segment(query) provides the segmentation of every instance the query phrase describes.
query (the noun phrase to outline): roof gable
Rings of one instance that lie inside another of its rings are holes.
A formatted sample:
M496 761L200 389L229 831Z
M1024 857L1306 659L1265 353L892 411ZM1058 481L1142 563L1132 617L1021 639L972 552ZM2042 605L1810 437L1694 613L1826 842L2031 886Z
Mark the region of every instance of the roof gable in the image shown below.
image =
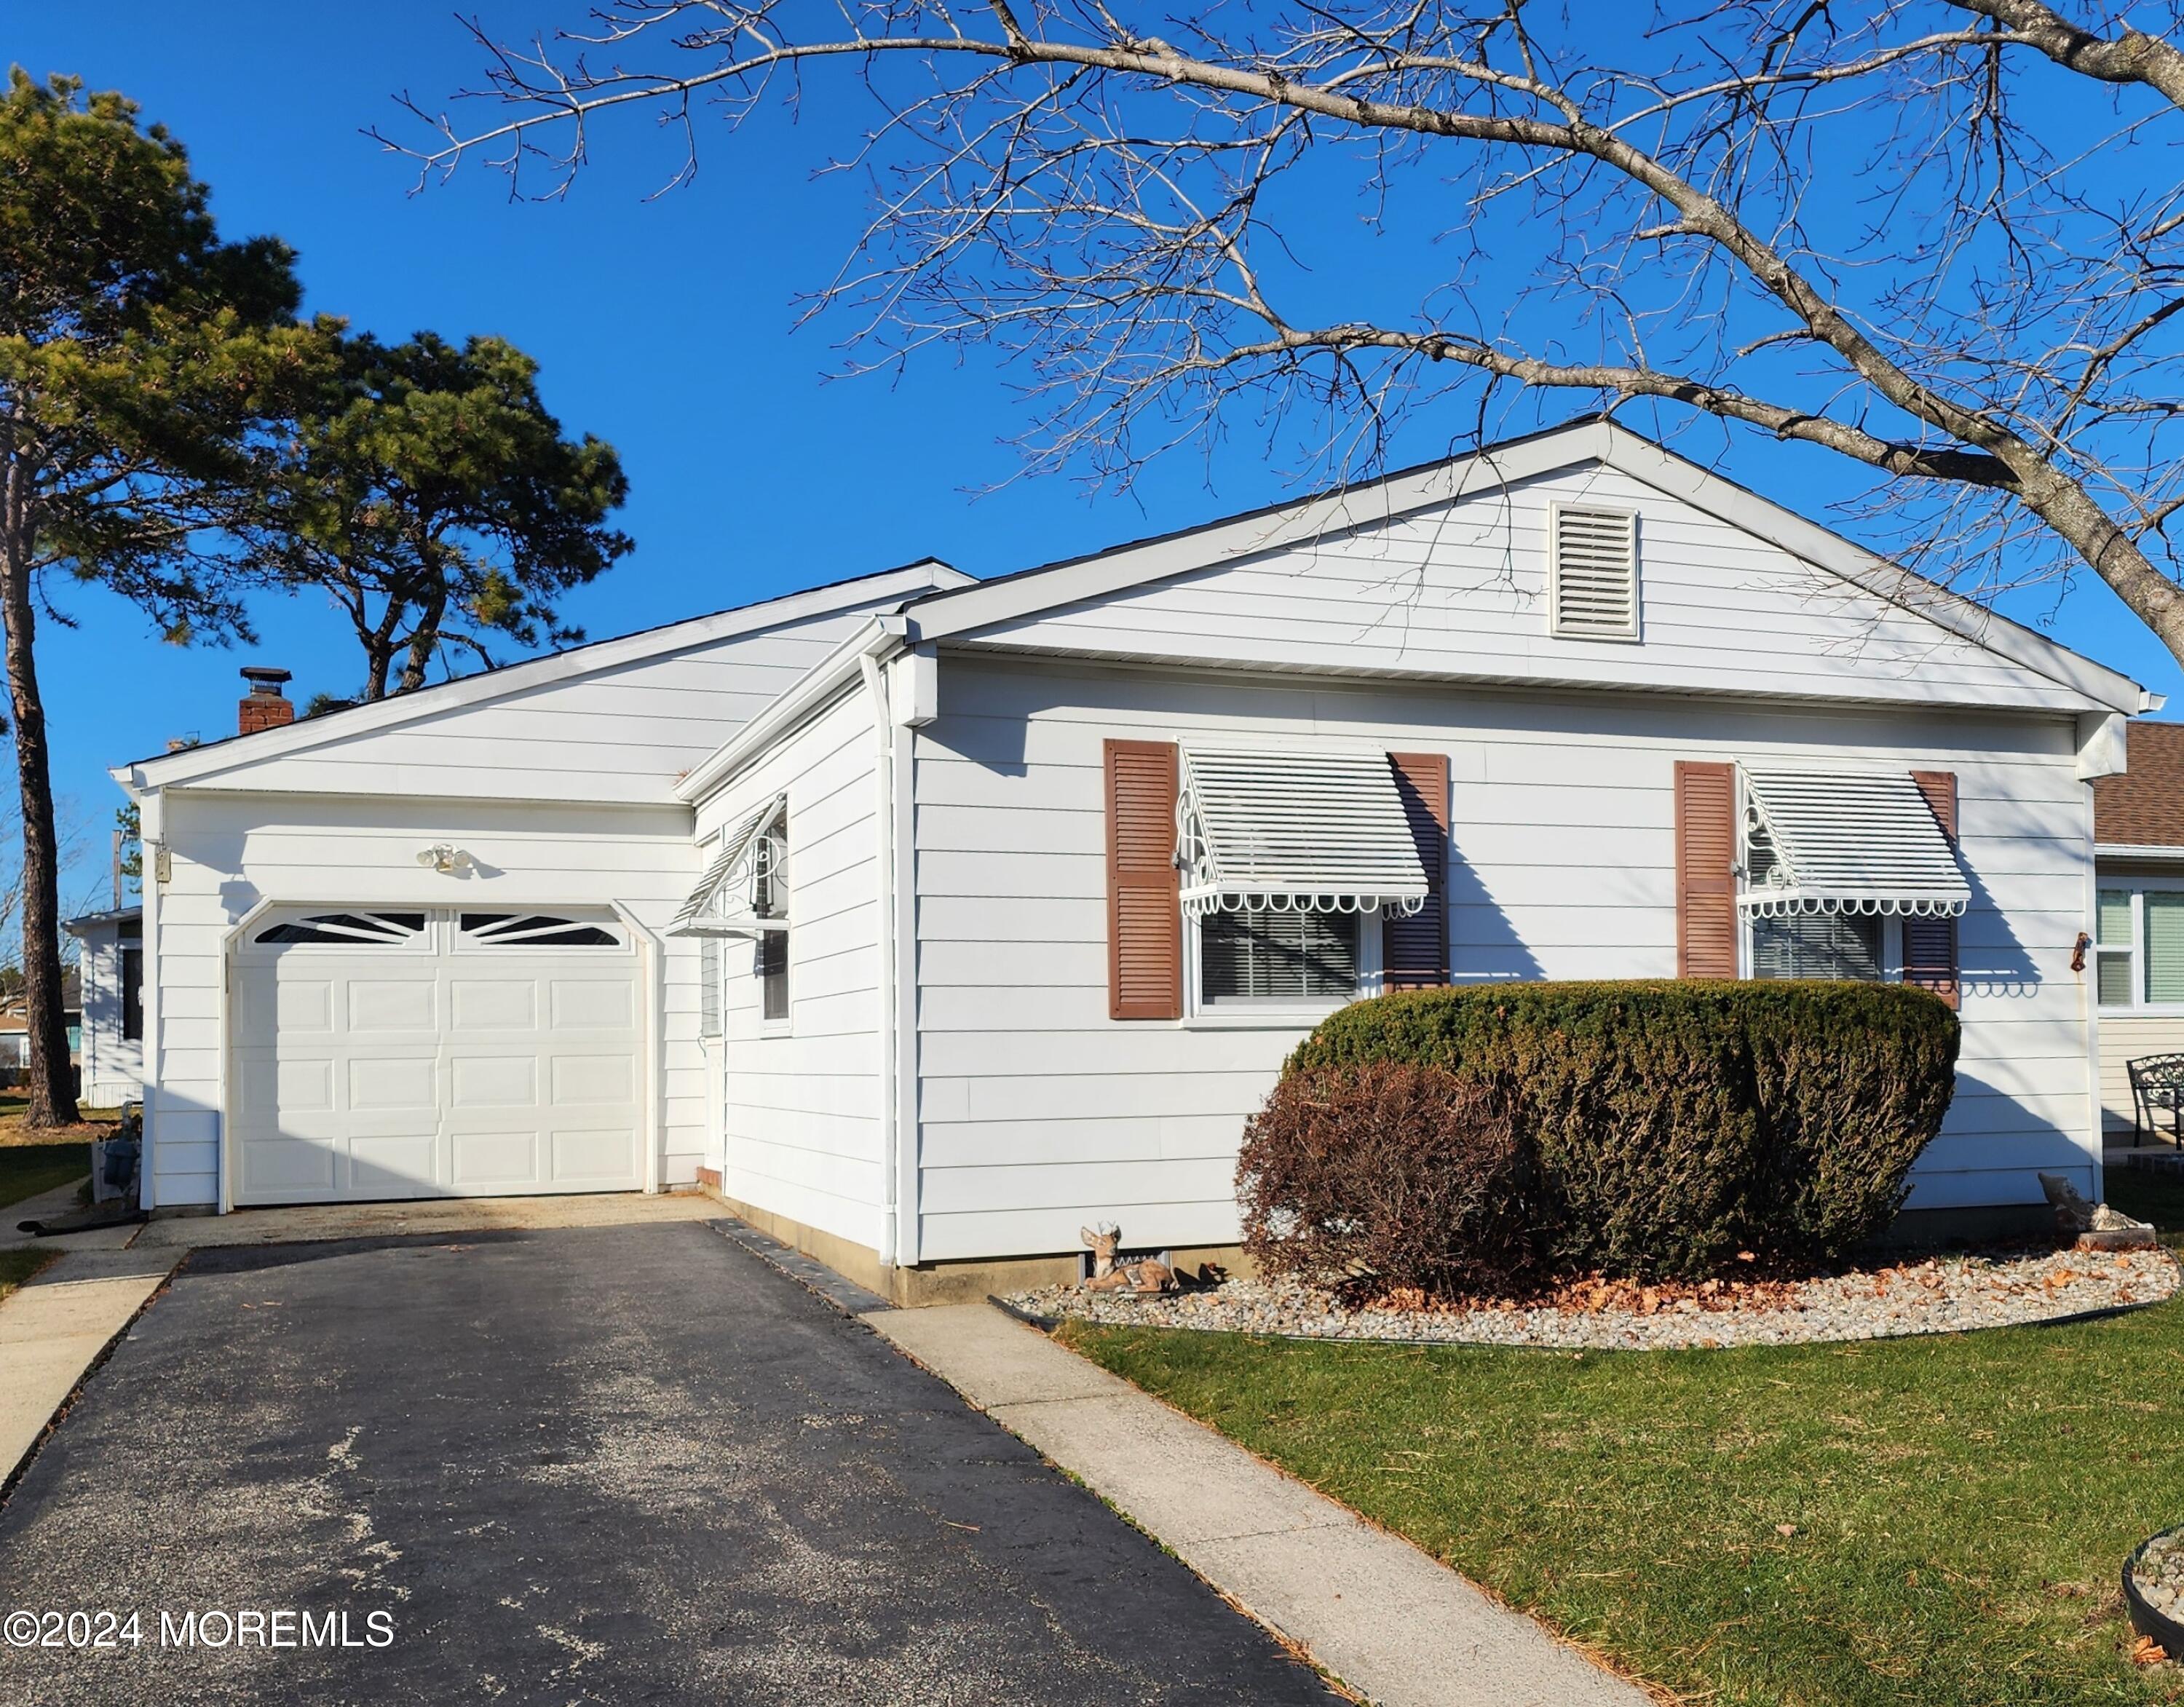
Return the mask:
M112 774L133 792L185 785L255 787L262 781L246 774L384 735L391 739L445 721L454 714L538 702L543 691L588 681L599 682L740 639L798 627L836 614L892 608L922 592L967 584L970 578L933 559L915 564L566 650L384 700L119 766ZM769 680L756 698L770 698L779 685ZM697 747L702 753L718 737L710 736ZM790 680L808 661L800 659Z
M1036 570L926 596L909 607L913 641L1018 645L1089 654L1305 669L1312 665L1242 643L1225 649L1202 609L1177 609L1103 628L1089 613L1225 569L1259 568L1303 581L1306 567L1341 553L1340 542L1425 528L1427 518L1526 489L1580 490L1588 470L1614 475L1624 488L1610 499L1630 503L1632 483L1769 548L1795 598L1841 604L1831 622L1815 622L1806 642L1847 653L1864 628L1888 627L1887 643L1856 668L1814 673L1816 696L2142 710L2149 698L2136 683L1607 420L1593 419L1360 485ZM1320 641L1321 667L1348 672L1690 689L1710 685L1652 665L1643 648L1560 647L1500 661L1433 659L1429 647L1377 656L1372 643L1329 643L1338 623ZM1922 648L1952 655L1955 672L1921 664ZM1353 575L1340 598L1358 602L1371 576ZM1737 637L1748 676L1764 681L1747 641ZM1531 620L1544 636L1544 612Z

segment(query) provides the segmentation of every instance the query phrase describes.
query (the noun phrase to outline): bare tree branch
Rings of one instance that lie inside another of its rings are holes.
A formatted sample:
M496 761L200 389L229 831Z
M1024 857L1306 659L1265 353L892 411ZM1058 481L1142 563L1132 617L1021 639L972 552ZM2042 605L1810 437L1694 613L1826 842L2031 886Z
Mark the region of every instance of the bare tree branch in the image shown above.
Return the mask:
M2159 164L2184 126L2181 0L2132 8L2093 0L1734 0L1651 21L1550 14L1520 0L1281 0L1147 26L1090 0L621 0L521 47L487 39L484 123L424 113L430 140L389 140L431 176L478 156L543 195L561 194L589 157L594 126L631 108L669 118L686 149L669 182L688 181L705 110L738 130L778 108L872 111L877 120L833 169L866 175L875 208L861 243L810 312L853 316L849 370L890 369L930 348L999 351L1023 376L1029 463L1125 486L1149 460L1251 414L1262 429L1360 473L1414 414L1454 402L1474 420L1504 388L1576 393L1608 408L1671 408L1829 450L1876 473L1877 498L1919 564L1982 596L2092 568L2181 659L2184 612L2167 525L2184 498L2184 192ZM1384 244L1422 273L1433 241L1434 282L1407 309L1374 288ZM1357 236L1340 236L1346 196L1369 211Z

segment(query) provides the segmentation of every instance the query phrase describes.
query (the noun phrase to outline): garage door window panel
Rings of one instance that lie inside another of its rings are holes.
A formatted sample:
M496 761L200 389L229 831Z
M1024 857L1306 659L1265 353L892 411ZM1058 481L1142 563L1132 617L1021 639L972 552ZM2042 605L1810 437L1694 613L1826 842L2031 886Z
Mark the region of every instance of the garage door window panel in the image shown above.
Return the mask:
M544 914L464 913L459 920L462 946L483 949L536 948L621 948L626 943L617 930L599 923Z
M317 945L346 948L399 948L419 944L426 934L426 919L421 911L378 914L331 913L314 915L272 925L259 931L254 940L261 944L281 946Z

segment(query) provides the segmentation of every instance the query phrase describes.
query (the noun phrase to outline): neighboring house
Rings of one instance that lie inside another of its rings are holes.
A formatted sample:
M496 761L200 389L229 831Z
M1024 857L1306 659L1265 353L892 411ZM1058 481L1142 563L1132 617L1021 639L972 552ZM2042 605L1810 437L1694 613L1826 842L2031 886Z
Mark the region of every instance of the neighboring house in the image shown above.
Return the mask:
M0 1070L19 1076L27 1070L29 1061L27 1009L20 994L0 1000ZM64 966L62 976L62 996L71 1065L80 1065L83 1029L80 979L77 967Z
M1910 1208L1937 1229L2034 1215L2045 1169L2098 1193L2101 1156L2087 985L2070 963L2094 887L2091 779L2121 768L2123 720L2155 703L2133 682L1945 592L1620 427L1593 420L1319 498L980 584L929 566L599 646L117 771L145 813L154 1087L147 1176L160 1206L708 1183L744 1212L843 1269L914 1298L1073 1269L1080 1225L1115 1218L1129 1245L1190 1253L1233 1243L1237 1143L1288 1052L1320 1016L1361 994L1453 979L1827 975L1911 980L1959 1003L1965 1029L1955 1104L1917 1172Z
M81 1070L80 1099L93 1108L114 1108L139 1098L142 1081L143 954L141 906L130 906L68 920L64 928L79 940L78 975L81 989L81 1041L75 1054Z
M2091 929L2097 990L2103 1118L2107 1133L2121 1142L2136 1125L2127 1063L2134 1059L2184 1052L2184 725L2141 721L2128 727L2129 770L2094 784L2098 892ZM2163 1137L2173 1135L2168 1112L2162 1110L2157 1125Z

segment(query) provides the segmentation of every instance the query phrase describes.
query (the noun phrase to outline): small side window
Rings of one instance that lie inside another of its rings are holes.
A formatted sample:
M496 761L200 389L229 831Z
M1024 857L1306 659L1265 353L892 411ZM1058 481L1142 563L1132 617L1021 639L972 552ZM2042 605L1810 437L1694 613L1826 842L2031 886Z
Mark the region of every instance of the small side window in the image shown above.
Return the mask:
M723 1036L721 938L709 935L699 937L700 1001L700 1037L707 1040Z
M788 817L785 809L761 835L755 859L753 880L753 913L770 926L760 934L755 957L755 972L761 986L761 1020L771 1023L789 1019L789 884Z
M120 954L120 996L122 1037L127 1040L141 1040L144 1032L142 996L143 954L141 947L123 947Z

